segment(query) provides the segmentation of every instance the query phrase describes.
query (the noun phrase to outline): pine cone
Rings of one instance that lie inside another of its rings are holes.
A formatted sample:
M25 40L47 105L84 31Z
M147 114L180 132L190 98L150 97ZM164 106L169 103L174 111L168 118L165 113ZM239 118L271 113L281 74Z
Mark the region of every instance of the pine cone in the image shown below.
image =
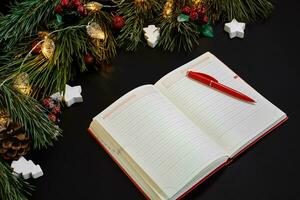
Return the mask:
M6 126L1 126L0 129L0 155L6 160L15 160L24 155L29 151L30 147L30 141L28 136L25 132L24 128L16 123L12 122L9 118L6 124Z

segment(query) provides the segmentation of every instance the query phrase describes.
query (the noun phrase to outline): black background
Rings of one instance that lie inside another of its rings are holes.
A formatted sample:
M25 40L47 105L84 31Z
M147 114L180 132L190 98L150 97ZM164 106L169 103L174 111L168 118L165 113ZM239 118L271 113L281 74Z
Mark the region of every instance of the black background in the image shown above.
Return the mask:
M84 74L75 80L72 85L82 84L84 103L74 105L64 111L61 127L64 131L63 136L54 146L42 151L36 151L28 157L43 168L44 176L36 180L31 181L36 187L30 199L38 200L69 199L77 200L110 199L143 199L142 195L109 157L88 134L87 130L92 118L112 103L122 95L140 85L156 82L163 75L187 62L208 51L214 54L268 99L288 114L289 120L242 155L233 163L210 178L188 195L186 199L199 199L203 200L220 199L299 199L299 189L300 133L297 129L300 122L299 79L300 71L299 60L300 36L299 21L300 3L296 1L283 1L276 1L276 7L272 17L266 21L247 25L244 39L229 39L228 34L223 31L223 24L218 24L215 28L215 37L211 39L201 39L199 47L190 53L175 53L163 52L159 49L151 49L147 47L142 47L136 52L125 52L120 50L117 57L113 63L113 71L105 75L98 73L90 73ZM1 10L5 11L4 2L1 1Z

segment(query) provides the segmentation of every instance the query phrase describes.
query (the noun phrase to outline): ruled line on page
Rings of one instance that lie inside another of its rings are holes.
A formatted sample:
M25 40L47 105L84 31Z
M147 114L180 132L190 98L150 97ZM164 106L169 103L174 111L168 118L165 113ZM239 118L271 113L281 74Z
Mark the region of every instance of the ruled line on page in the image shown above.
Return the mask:
M132 99L136 98L136 95L131 95L131 96L127 98L122 102L120 103L116 106L110 111L106 113L103 117L103 119L105 119L115 112L119 109L120 109L128 104Z
M122 111L122 109L127 108L125 107L137 100L154 92L156 91L154 90L148 89L150 88L143 90L138 89L145 86L142 86L136 89L140 92L132 93L129 94L124 96L113 104L111 106L101 113L102 118L105 119L110 117L114 114Z
M173 85L173 84L181 79L186 76L186 72L189 70L193 69L201 64L205 63L205 62L209 61L209 57L206 57L202 59L197 61L197 62L187 65L179 70L173 73L172 72L172 76L169 76L162 81L162 84L167 88L168 88Z

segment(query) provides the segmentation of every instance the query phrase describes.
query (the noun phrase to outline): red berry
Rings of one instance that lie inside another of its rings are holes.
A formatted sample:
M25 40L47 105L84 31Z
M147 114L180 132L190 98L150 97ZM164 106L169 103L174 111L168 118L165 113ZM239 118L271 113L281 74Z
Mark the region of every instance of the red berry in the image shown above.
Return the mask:
M191 10L189 6L184 6L181 11L182 11L182 13L186 14L190 14Z
M198 19L198 13L196 12L191 12L189 16L190 16L191 21L194 21Z
M56 115L61 113L61 107L59 106L55 106L52 110L52 114Z
M195 12L197 12L197 7L193 6L190 10L190 13Z
M33 53L36 54L36 55L41 53L42 45L40 42L39 45L37 41L36 41L32 43L32 48L31 48Z
M121 16L114 16L113 19L114 28L118 30L122 29L125 24L124 18Z
M61 5L57 5L55 8L55 13L61 14L63 11L63 9Z
M45 98L43 101L43 105L47 108L49 108L50 105L52 101L53 100L49 97Z
M200 23L203 24L207 24L209 21L208 15L207 17L206 15L204 16L200 19Z
M64 7L68 7L69 5L69 0L61 0L61 3L60 4Z
M79 5L77 8L78 13L83 16L85 16L86 10L84 6L83 5Z
M48 117L49 120L53 122L56 122L57 121L57 117L53 114L49 114Z
M50 110L51 109L55 107L55 104L53 100L51 98L51 101L49 105Z
M207 10L205 6L202 6L198 7L197 11L199 15L204 15L205 14Z
M72 0L71 3L77 7L81 6L82 5L80 1L81 0Z
M87 53L84 57L84 60L85 64L89 65L93 65L95 63L95 59L92 55L88 53L88 55Z

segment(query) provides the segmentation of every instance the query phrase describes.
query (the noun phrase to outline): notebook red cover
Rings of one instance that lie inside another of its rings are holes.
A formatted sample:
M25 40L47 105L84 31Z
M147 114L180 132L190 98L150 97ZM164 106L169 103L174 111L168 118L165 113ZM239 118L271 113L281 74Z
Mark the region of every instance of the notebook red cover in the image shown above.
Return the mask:
M220 170L225 166L226 166L232 162L236 158L256 143L265 136L271 132L276 128L285 122L288 118L288 116L281 121L279 122L274 126L268 130L254 141L248 145L243 149L236 155L232 158L231 158L224 163L218 167L205 177L202 179L188 190L182 195L177 199L181 199L183 198L190 192L206 180L214 174ZM90 134L96 141L109 155L112 159L119 167L131 181L139 190L145 197L146 199L150 199L142 189L135 181L132 177L129 176L129 175L119 162L112 156L108 150L97 138L89 128L88 131Z

